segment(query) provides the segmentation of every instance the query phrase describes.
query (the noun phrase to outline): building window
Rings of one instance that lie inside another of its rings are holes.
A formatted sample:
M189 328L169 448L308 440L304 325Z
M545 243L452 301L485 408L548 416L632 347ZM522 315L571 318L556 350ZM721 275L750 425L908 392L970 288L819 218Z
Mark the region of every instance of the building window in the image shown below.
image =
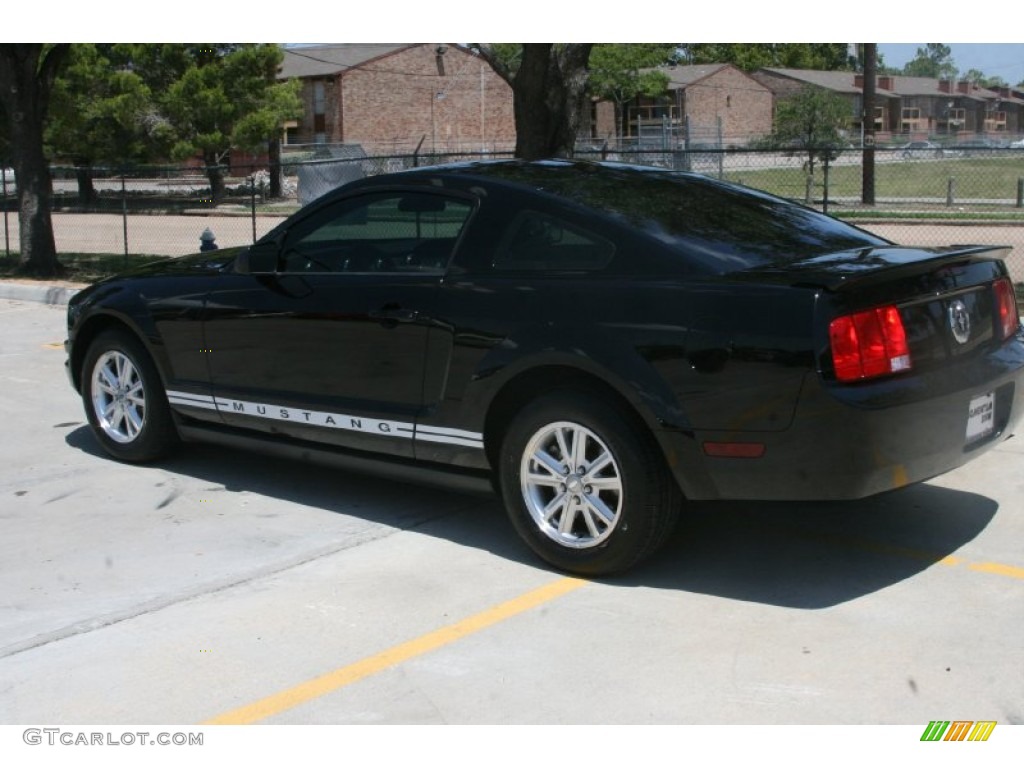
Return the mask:
M314 115L324 115L326 110L325 84L321 81L314 82L313 105L313 111Z
M986 131L1005 131L1007 127L1006 111L991 111L986 113L984 122Z
M918 132L926 129L925 122L921 118L921 112L920 108L912 107L906 107L902 109L901 118L901 131L905 133Z

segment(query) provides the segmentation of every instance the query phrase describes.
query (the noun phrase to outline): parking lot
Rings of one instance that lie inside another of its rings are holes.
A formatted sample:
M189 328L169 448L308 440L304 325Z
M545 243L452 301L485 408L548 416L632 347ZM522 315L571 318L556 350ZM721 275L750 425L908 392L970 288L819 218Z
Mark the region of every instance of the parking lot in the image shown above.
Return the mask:
M650 564L622 578L598 582L567 578L538 564L517 540L496 499L413 487L222 449L192 446L162 465L127 466L104 457L63 372L64 308L0 299L0 408L6 433L0 451L0 723L687 724L926 724L937 718L1024 723L1024 435L1012 439L974 463L931 482L865 501L821 504L706 503L694 506L665 551Z

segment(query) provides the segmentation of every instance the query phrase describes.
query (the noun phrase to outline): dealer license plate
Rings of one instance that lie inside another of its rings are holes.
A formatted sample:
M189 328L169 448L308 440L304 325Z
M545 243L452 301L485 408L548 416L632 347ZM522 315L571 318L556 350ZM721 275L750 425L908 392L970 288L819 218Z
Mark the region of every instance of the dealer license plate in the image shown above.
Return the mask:
M994 428L994 409L995 401L994 392L970 399L966 432L966 442L970 443L991 434Z

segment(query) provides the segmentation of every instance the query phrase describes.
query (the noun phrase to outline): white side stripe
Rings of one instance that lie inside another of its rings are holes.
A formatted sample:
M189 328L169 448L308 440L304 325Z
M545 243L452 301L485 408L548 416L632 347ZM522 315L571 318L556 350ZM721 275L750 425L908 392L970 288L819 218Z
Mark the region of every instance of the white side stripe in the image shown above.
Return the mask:
M416 438L421 441L451 444L481 449L484 447L482 439L473 440L464 438L434 435L417 431Z
M167 391L168 402L175 405L206 409L277 421L291 421L313 426L408 439L417 439L427 442L441 443L483 449L483 437L482 433L444 427L422 425L418 427L413 423L384 420L327 412L314 411L291 407L230 399L177 391Z

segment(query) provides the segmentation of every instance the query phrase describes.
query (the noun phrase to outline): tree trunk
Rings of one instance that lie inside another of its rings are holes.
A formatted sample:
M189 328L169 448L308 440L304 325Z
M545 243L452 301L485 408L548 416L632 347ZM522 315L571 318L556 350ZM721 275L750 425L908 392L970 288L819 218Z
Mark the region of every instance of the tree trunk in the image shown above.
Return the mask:
M226 191L223 168L220 163L217 153L211 150L204 152L204 160L206 167L206 172L210 183L212 204L216 205L223 201Z
M26 44L0 44L0 96L7 119L17 183L19 206L20 251L19 272L46 278L60 274L64 269L57 260L51 216L52 190L48 164L43 147L43 131L53 80L67 53L69 44L48 45Z
M93 181L92 170L90 166L85 164L76 164L75 167L79 201L83 208L90 208L95 201L96 197L95 187Z
M593 44L577 44L525 43L523 49L521 63L512 83L515 120L517 135L515 157L531 160L552 157L573 157L584 102L587 79L586 67Z
M282 190L283 185L281 159L281 144L280 139L275 138L270 141L268 150L269 168L269 198L274 199L283 197Z

